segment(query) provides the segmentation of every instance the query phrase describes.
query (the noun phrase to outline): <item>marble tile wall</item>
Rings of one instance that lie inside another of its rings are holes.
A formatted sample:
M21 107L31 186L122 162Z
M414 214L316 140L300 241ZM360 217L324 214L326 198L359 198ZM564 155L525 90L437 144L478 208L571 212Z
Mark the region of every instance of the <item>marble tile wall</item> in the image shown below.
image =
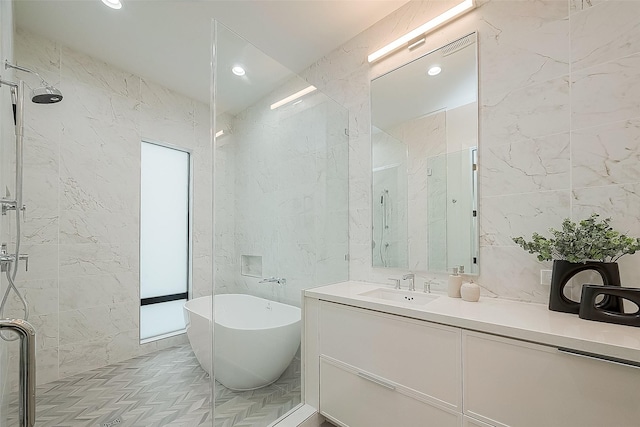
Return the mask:
M6 187L13 188L14 178L10 175L13 170L11 160L15 154L14 130L9 87L2 85L0 91L0 188L4 189ZM9 373L12 369L17 369L10 365L8 358L10 344L0 339L0 425L6 425L7 423L10 383L8 379ZM13 17L12 2L0 2L0 58L5 58L13 61ZM14 228L11 223L12 216L0 216L0 238L3 243L10 240L10 233ZM13 81L14 74L8 70L3 70L0 74L5 81ZM0 274L0 295L4 295L7 284L5 276ZM3 190L2 196L6 195Z
M193 263L193 296L203 296L212 293L212 153L209 136L209 107L144 79L34 34L18 29L15 39L16 60L20 65L33 68L63 92L64 98L60 104L46 105L26 104L25 155L25 202L29 208L23 231L23 252L30 254L29 272L19 273L19 284L31 306L31 321L38 331L38 383L44 383L87 370L106 365L184 341L184 335L143 345L139 345L139 206L140 140L163 142L192 150L194 162Z
M408 265L408 254L407 235L409 227L407 214L408 198L408 192L411 188L408 184L408 163L407 148L401 134L396 137L381 131L372 134L373 154L373 192L374 196L373 213L373 265L393 267Z
M305 82L295 77L234 117L219 116L217 129L227 126L232 129L233 134L219 140L216 147L216 252L216 292L233 292L246 293L297 306L301 306L301 291L312 286L348 279L348 262L344 257L348 250L348 214L347 191L348 144L345 130L348 124L346 110L318 91L305 97L301 103L270 110L269 105L305 87ZM241 255L262 256L262 277L279 277L287 279L286 285L259 284L260 278L241 274Z
M539 284L540 269L550 269L551 263L542 263L512 243L511 237L559 226L563 218L581 219L594 212L611 217L614 227L640 236L639 208L640 168L637 151L640 134L640 26L636 18L640 15L640 1L584 0L497 1L479 0L475 10L428 35L425 45L412 51L400 51L373 65L367 64L367 55L430 19L455 2L412 1L314 64L302 74L307 80L347 107L350 114L350 169L349 183L351 279L386 282L386 278L405 271L371 268L371 146L369 100L369 83L371 79L472 31L478 31L479 41L480 141L479 146L480 178L480 275L477 279L487 294L512 299L545 303L548 299L548 288ZM621 273L624 286L640 286L638 254L621 259ZM446 276L417 271L424 278L436 278L443 284Z

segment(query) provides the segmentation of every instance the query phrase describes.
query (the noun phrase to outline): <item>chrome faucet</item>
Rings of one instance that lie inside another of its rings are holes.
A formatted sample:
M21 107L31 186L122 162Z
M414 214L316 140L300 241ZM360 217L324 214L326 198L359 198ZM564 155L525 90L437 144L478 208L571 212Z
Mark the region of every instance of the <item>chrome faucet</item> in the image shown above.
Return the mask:
M401 280L396 278L391 278L387 279L390 280L394 281L395 287L394 285L394 289L401 289L400 284Z
M272 277L268 278L264 278L257 283L276 283L279 285L285 285L286 283L286 279L284 278L275 277Z
M424 287L423 292L426 293L431 293L431 284L436 282L432 280L428 280L424 282Z
M409 280L409 286L408 290L411 291L415 291L415 284L414 280L415 278L415 274L411 273L410 273L403 275L402 279L405 280Z

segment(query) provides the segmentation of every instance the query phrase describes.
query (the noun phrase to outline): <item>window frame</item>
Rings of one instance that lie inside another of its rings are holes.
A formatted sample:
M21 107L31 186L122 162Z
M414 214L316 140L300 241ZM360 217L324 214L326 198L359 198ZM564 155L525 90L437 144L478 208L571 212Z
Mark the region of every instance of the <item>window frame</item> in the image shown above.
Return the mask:
M146 298L142 298L138 297L139 304L138 313L139 318L138 327L138 336L140 344L144 344L186 333L186 328L146 338L142 338L140 334L141 330L140 325L142 320L141 309L144 306L185 299L188 301L192 299L193 261L193 218L194 186L194 172L193 149L161 141L154 140L146 138L142 138L139 152L142 153L143 144L149 144L186 153L188 156L188 194L187 255L187 271L186 292L179 293ZM139 296L142 284L141 254L142 246L141 230L142 214L142 189L141 185L142 167L140 167L140 174L139 189L140 193L139 202L138 253L139 257L138 280L138 294ZM142 166L142 154L139 161Z

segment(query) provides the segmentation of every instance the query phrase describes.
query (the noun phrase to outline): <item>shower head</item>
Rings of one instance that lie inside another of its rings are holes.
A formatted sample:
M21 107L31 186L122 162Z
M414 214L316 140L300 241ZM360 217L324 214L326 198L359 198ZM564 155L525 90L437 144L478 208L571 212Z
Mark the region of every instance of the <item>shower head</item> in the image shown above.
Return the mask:
M48 83L35 71L27 68L12 64L5 60L5 69L12 68L21 71L33 74L40 78L41 82L41 86L32 90L32 102L39 104L53 104L61 101L63 97L61 91Z
M60 90L50 85L46 85L46 86L33 89L31 94L32 96L32 102L39 104L51 104L59 102L64 98Z

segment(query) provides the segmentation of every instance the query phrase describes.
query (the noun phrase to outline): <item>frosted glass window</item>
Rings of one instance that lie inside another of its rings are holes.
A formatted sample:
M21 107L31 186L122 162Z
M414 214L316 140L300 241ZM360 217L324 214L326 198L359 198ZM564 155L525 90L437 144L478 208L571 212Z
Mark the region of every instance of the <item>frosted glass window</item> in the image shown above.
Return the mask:
M141 307L140 316L140 336L142 340L160 336L173 332L184 330L186 326L183 306L187 299L179 300L162 303L147 305Z
M141 147L140 255L141 339L177 331L184 328L184 321L171 325L169 320L174 321L177 317L170 313L166 313L166 319L154 326L153 334L144 333L142 325L150 322L145 316L163 317L158 312L175 306L168 303L187 299L190 280L190 217L189 213L190 199L190 154L184 151L152 143L142 142ZM158 328L165 329L159 332Z

